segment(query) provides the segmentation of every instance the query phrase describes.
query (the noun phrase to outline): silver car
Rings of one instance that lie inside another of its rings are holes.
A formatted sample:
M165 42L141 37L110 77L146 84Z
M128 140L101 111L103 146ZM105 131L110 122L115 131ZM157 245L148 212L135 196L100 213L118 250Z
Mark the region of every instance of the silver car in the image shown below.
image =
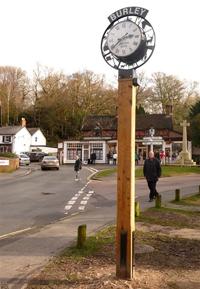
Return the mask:
M41 170L50 169L50 168L54 168L58 170L59 170L59 162L57 158L58 157L52 156L44 156L41 162Z
M30 157L25 154L21 153L19 155L19 164L22 165L29 165L30 163Z

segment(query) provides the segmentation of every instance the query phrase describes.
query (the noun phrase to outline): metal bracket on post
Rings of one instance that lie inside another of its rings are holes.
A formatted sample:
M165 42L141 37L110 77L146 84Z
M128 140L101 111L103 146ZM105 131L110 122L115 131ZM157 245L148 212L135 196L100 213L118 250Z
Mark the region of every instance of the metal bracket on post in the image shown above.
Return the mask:
M118 72L118 78L121 79L132 79L133 77L133 69L126 70L120 69Z
M138 82L137 73L136 75L136 70L134 70L132 71L133 75L132 80L132 85L136 87L140 86Z

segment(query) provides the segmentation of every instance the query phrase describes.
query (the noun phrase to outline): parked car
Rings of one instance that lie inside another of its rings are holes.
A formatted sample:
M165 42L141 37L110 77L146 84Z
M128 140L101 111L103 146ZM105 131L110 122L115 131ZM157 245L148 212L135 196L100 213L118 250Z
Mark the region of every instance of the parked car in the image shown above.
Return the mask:
M54 168L58 170L59 170L59 159L58 161L57 157L53 156L44 156L41 162L41 170L47 169Z
M24 154L30 157L30 152L20 152L20 154Z
M25 154L21 153L19 155L19 164L22 165L29 165L30 163L30 157Z
M44 158L42 157L47 156L49 155L43 152L31 152L30 155L30 161L33 162L39 162Z

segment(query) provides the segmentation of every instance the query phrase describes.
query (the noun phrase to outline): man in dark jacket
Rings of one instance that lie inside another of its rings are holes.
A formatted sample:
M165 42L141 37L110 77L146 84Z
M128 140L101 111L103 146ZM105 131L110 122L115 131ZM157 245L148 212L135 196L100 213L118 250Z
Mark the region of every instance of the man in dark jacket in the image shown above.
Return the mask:
M153 200L158 194L156 190L156 184L158 180L158 179L161 175L161 168L160 161L156 158L154 157L154 153L155 152L151 151L149 153L149 158L145 160L143 168L143 173L146 178L150 192L149 197L149 201L153 201Z

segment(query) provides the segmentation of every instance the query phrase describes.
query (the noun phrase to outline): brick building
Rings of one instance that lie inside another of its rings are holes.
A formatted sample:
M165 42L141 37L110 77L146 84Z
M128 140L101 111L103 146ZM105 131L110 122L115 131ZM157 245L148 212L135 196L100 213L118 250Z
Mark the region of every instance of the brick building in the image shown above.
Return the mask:
M87 162L93 152L96 154L96 163L107 163L107 156L108 152L117 152L117 116L88 116L85 120L82 129L82 139L74 141L66 141L59 143L58 147L62 155L63 163L73 163L77 153L81 157L84 162ZM164 114L147 114L143 115L137 115L136 120L136 151L141 157L142 160L151 148L155 151L164 151L168 157L169 162L172 158L173 154L177 153L181 150L182 134L174 130L173 127L172 116ZM188 150L190 151L191 147L191 143L189 141Z

